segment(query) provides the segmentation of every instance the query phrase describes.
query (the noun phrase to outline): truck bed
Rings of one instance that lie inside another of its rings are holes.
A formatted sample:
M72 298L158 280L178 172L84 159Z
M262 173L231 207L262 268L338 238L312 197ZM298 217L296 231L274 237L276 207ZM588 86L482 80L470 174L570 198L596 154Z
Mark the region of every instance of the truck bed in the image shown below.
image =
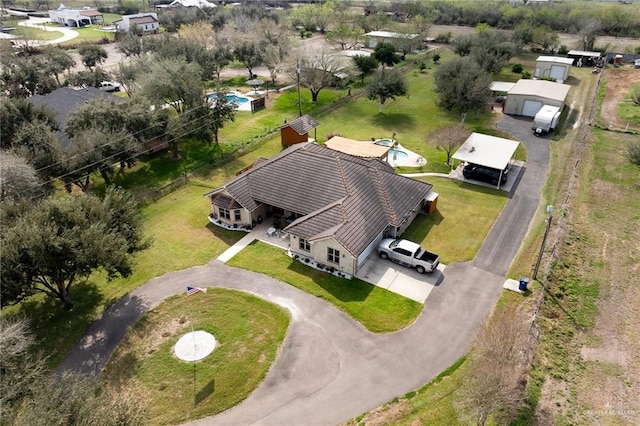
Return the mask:
M432 263L438 260L439 256L437 254L424 250L420 256L416 256L417 259L427 262Z

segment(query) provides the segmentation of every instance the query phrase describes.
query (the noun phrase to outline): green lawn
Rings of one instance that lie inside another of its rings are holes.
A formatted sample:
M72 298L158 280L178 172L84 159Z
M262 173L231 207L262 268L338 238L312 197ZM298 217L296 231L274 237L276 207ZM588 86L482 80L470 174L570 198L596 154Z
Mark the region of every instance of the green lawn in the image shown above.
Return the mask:
M221 289L210 289L206 294L200 293L190 297L183 294L172 297L144 316L128 333L114 354L104 374L106 386L137 395L143 400L149 424L174 424L191 419L217 414L236 405L246 398L263 380L276 357L277 351L284 339L289 322L288 312L257 297L243 292ZM204 330L214 335L217 345L213 353L196 363L180 361L173 353L174 345L180 337L193 330Z
M631 92L626 95L623 101L618 105L617 110L618 117L625 123L640 125L640 105L634 103L631 99ZM633 90L640 90L640 83L633 86Z
M488 232L504 207L508 198L504 191L469 184L438 177L424 177L418 179L435 185L433 190L440 194L437 203L437 210L429 216L419 215L404 233L402 237L419 243L428 249L439 254L443 263L461 262L473 259Z
M423 305L378 287L354 278L350 280L334 276L309 267L291 258L282 250L261 242L255 241L229 261L229 265L260 272L285 282L302 290L325 300L341 309L372 332L391 332L399 330L412 323L422 310Z
M62 37L63 33L58 31L46 30L31 27L27 27L19 26L14 32L14 34L28 40L53 40Z
M71 40L61 43L66 46L71 45L77 45L83 43L95 43L100 41L104 39L107 39L112 42L115 37L115 33L100 30L95 26L91 26L93 27L70 28L79 33L79 36Z

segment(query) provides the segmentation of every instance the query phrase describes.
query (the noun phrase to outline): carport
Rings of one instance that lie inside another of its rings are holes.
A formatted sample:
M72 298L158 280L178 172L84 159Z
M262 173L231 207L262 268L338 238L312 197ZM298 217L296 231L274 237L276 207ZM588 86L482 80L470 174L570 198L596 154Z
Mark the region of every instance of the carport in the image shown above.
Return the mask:
M500 171L500 179L504 170L509 165L514 154L519 145L518 141L477 133L473 132L451 158L464 162L479 165L495 169ZM501 188L499 180L497 188Z
M537 80L521 79L509 90L503 111L506 114L534 117L544 104L559 107L562 112L571 86L544 80Z

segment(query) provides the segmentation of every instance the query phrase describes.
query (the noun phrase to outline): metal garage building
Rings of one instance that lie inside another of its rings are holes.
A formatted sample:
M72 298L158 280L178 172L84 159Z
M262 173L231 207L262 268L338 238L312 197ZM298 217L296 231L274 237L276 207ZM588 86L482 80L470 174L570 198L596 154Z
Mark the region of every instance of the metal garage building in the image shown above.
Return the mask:
M543 105L550 105L559 107L561 110L564 108L566 99L570 89L569 85L543 80L536 80L520 79L508 93L504 106L503 113L513 115L520 115L534 117Z
M559 83L563 83L568 78L571 67L573 63L573 59L564 57L546 56L539 56L536 61L536 66L534 74L534 78L544 78L542 77L554 78Z

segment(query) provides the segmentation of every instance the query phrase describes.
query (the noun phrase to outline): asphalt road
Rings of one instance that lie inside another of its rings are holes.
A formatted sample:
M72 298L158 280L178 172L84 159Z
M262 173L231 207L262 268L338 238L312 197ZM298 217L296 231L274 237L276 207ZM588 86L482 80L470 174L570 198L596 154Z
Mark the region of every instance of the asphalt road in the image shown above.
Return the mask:
M229 267L218 261L155 278L108 309L62 363L60 369L99 374L129 325L168 296L184 291L186 285L225 287L247 291L286 307L293 315L290 328L279 355L263 383L242 403L219 415L191 422L190 425L328 425L342 423L425 384L467 352L478 329L493 307L502 290L505 272L513 259L537 206L548 161L548 139L528 138L528 121L505 116L497 126L522 139L529 149L529 161L499 219L491 230L474 261L448 265L442 283L432 291L419 318L407 329L391 334L373 334L330 304L288 285L259 274Z

